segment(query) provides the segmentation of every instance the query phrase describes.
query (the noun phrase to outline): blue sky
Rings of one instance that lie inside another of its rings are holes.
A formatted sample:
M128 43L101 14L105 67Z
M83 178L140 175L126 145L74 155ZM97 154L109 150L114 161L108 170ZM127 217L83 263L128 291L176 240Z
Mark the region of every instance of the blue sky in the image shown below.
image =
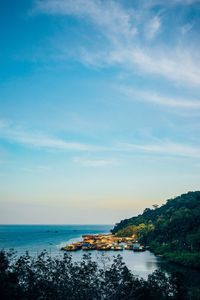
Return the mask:
M130 217L155 203L161 204L167 199L188 191L199 189L200 175L200 50L200 0L152 0L146 1L112 0L44 0L24 0L11 2L3 0L0 4L1 17L0 22L1 33L0 58L0 223L74 223L78 224L95 223L114 223L123 218Z

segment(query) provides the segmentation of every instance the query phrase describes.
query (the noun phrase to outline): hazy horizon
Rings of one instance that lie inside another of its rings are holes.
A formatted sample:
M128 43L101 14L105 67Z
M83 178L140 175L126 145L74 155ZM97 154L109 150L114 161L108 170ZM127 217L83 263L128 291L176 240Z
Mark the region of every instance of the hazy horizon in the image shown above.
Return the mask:
M11 2L3 0L0 4L1 13L0 80L0 224L114 224L122 219L136 215L154 204L163 205L166 200L187 192L199 190L200 176L200 92L200 0L151 0L147 1L111 0L24 0Z

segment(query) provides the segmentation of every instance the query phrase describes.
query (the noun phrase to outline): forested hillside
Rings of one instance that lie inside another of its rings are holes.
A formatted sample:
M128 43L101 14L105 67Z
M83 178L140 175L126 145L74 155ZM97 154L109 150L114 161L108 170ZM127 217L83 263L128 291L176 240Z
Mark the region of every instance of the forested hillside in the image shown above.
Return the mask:
M129 236L135 234L139 240L141 242L148 246L156 253L161 254L171 260L184 265L200 268L200 191L189 192L173 199L170 199L160 207L156 207L155 205L153 209L146 208L142 214L132 218L123 220L115 226L112 232L120 236Z

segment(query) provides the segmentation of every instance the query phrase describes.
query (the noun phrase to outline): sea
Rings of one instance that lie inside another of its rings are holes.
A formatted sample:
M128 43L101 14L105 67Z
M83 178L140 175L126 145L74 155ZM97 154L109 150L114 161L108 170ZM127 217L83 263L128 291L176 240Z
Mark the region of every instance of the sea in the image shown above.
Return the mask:
M114 225L0 225L0 249L7 251L14 249L19 256L24 254L27 250L30 255L36 257L44 250L46 250L50 256L55 257L62 258L64 252L60 248L74 241L82 240L82 235L87 234L109 233L113 226ZM111 264L114 258L119 254L122 256L123 260L127 266L136 277L147 279L149 275L153 273L157 268L169 273L180 271L185 278L187 285L191 285L200 286L200 276L199 272L188 268L183 268L173 264L170 264L160 257L155 255L149 251L141 252L134 252L130 250L116 251L97 251L93 250L91 253L92 258L99 263L100 266ZM80 261L83 255L87 252L80 250L75 252L71 252L72 258L76 261Z
M27 251L32 255L38 255L41 251L46 250L52 255L60 254L60 248L64 246L70 242L75 239L81 239L82 235L89 234L108 233L112 227L111 225L0 225L0 248L7 250L11 248L15 249L20 255L25 253Z

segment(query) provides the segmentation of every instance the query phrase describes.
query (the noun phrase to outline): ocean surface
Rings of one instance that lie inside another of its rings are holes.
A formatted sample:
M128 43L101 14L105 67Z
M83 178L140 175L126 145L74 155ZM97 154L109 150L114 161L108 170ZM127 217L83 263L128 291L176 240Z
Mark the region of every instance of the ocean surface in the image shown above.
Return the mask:
M0 225L0 249L6 250L13 249L17 251L18 255L23 255L27 250L31 256L36 256L45 249L52 256L63 256L63 251L60 250L61 247L74 241L80 240L83 234L88 234L109 233L113 225ZM113 256L120 254L126 264L132 271L135 276L146 278L150 274L157 269L160 269L169 273L176 271L180 271L184 276L188 285L194 284L196 286L200 286L200 276L199 272L186 268L181 268L175 265L168 263L161 258L148 251L142 252L134 252L129 250L119 251L120 252L112 251L91 251L92 258L100 264L108 264L112 263ZM74 260L78 261L81 260L82 256L85 251L80 250L76 252L71 253Z
M32 256L36 256L45 249L52 256L62 256L63 252L59 249L72 241L80 240L83 234L88 234L109 233L113 225L0 225L0 249L8 250L13 248L20 255L24 254L27 250ZM100 251L92 251L91 254L94 260L97 260L100 264L104 263L108 264L112 262L113 257L118 254L122 255L124 262L128 265L130 269L134 270L134 274L137 276L141 276L145 278L158 267L158 258L148 251L141 253L135 253L132 251L122 251L118 252L114 251L108 251L104 252ZM81 260L84 251L80 250L72 253L73 259L77 260Z
M68 243L73 239L80 238L84 234L89 234L108 233L112 227L111 225L0 225L0 248L7 250L11 248L15 249L19 254L24 254L26 250L32 255L36 255L45 249L50 253L55 255L60 253L60 248Z

